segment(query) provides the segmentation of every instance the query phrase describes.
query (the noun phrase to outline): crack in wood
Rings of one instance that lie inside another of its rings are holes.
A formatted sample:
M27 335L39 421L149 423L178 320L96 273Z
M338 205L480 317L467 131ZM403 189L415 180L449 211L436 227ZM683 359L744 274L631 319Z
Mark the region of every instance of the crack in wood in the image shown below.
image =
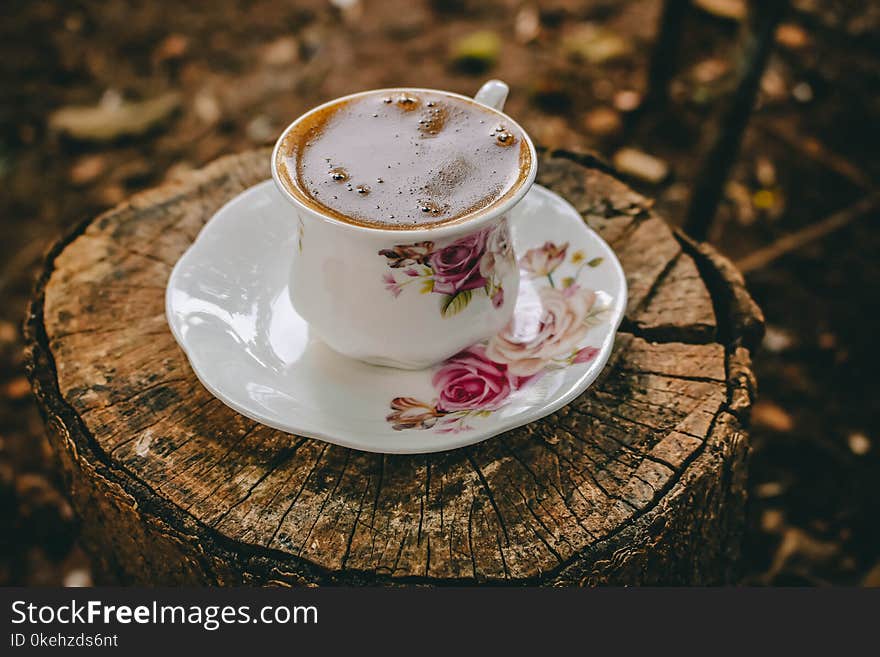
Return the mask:
M311 467L307 475L303 478L302 483L294 497L280 518L274 531L266 543L267 548L273 544L288 515L291 511L305 489L308 482L316 470L329 446L328 444L324 444L320 452ZM266 477L262 477L257 483L258 485ZM249 494L252 492L256 485L250 489Z
M277 469L280 465L294 456L305 440L281 451L252 485L248 489L245 495L234 503L223 512L212 522L213 526L219 528L230 514L250 497L256 488ZM276 536L273 534L272 539Z
M343 465L331 491L325 497L308 531L299 548L298 553L301 555L305 547L323 513L327 503L335 494L344 476L349 464L351 454L351 450L345 450L345 455Z
M495 500L494 495L483 473L477 464L473 457L470 449L464 448L468 461L477 475L482 485L484 491L498 519L498 521L504 535L506 544L510 544L510 539L505 521L501 513Z

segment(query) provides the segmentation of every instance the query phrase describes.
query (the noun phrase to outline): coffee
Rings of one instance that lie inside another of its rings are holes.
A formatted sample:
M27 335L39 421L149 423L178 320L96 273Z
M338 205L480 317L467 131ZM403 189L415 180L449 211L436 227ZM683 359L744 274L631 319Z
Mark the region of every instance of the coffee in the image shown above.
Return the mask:
M420 228L464 220L516 192L531 168L531 151L519 128L496 113L475 102L438 92L400 90L374 92L343 100L306 116L287 136L278 152L278 170L286 188L303 202L339 220L358 225L389 229Z

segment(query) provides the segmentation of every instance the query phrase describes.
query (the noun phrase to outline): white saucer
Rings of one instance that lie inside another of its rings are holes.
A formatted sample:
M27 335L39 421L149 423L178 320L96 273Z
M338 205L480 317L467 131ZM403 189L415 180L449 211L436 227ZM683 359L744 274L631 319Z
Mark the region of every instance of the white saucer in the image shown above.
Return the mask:
M230 407L259 422L284 431L366 451L390 453L428 453L472 444L548 415L578 396L595 380L609 358L627 298L623 271L611 248L583 222L576 210L558 195L536 184L524 200L525 211L512 227L514 247L524 272L512 327L514 342L495 339L492 346L476 345L473 353L428 370L408 371L370 365L338 355L311 334L308 326L294 311L288 297L289 262L297 241L296 223L291 219L291 207L268 180L243 192L217 212L173 269L167 285L166 312L169 325L204 387ZM567 331L548 332L545 312L554 310ZM541 365L537 376L524 376ZM543 326L545 341L535 337ZM551 277L536 275L551 268Z

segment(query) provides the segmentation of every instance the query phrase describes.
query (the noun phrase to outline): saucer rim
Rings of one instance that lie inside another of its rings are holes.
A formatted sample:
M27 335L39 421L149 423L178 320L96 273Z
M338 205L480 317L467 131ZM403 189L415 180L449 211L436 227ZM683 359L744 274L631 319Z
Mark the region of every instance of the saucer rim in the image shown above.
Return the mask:
M583 216L561 195L539 184L533 184L523 201L531 194L548 195L568 206L573 213L581 218L580 227L595 237L613 257L608 260L621 284L621 292L612 305L608 333L603 340L598 355L582 375L568 386L568 391L547 404L529 406L523 415L519 414L493 425L458 433L445 434L442 446L433 447L425 441L416 440L409 446L377 449L365 443L363 439L352 438L348 435L330 435L319 431L303 430L279 423L239 404L207 381L189 353L172 317L172 282L183 267L200 240L204 238L215 219L231 205L244 202L246 196L259 193L266 187L277 191L273 178L269 178L247 188L219 207L200 230L195 239L179 258L169 274L164 297L166 321L175 340L186 357L197 379L212 395L234 411L258 423L279 431L369 453L396 454L421 454L438 453L473 445L544 418L570 403L587 390L604 370L612 354L617 333L624 318L628 294L628 287L623 269L615 252L601 236L583 220ZM385 434L371 434L381 440Z

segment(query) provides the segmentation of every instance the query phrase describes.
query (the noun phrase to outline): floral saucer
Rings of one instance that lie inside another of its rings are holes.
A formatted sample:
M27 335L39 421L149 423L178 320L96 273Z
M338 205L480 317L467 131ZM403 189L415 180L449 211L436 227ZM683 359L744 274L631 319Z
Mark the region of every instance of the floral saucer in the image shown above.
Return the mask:
M187 355L195 373L209 391L234 410L273 428L365 451L391 453L427 453L469 445L550 414L580 395L596 378L609 358L626 303L626 286L622 268L610 247L584 223L574 208L556 194L536 184L523 201L524 210L510 226L522 277L512 322L486 343L476 344L434 368L411 371L371 365L338 355L310 333L308 324L293 311L288 292L290 255L297 246L298 232L289 207L270 180L246 190L217 212L174 268L167 285L166 312L171 331Z

